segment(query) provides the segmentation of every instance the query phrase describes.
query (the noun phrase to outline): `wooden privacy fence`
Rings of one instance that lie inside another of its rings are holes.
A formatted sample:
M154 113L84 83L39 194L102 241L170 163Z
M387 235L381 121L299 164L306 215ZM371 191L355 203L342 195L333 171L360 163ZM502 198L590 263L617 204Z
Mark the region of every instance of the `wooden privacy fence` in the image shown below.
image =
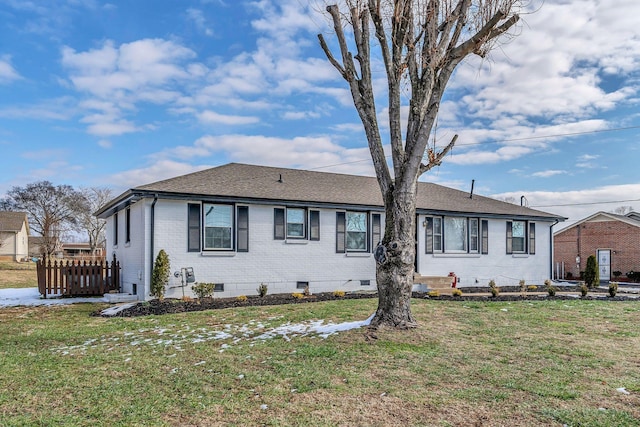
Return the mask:
M88 296L103 295L111 291L120 289L120 266L114 255L112 262L102 261L62 261L40 260L37 264L37 275L39 292L45 299L49 296Z

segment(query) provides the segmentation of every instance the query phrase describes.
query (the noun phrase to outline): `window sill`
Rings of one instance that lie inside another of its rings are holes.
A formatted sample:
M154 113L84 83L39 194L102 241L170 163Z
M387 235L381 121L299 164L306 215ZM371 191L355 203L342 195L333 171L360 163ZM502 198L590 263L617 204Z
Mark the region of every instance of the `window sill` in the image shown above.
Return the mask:
M283 242L286 244L294 244L304 245L308 244L308 240L304 239L287 239Z
M425 255L430 255L435 258L480 258L482 254L476 253L437 253L433 254L427 254Z
M350 257L354 257L367 258L372 256L371 253L365 252L346 252L345 256Z
M520 253L518 254L511 254L513 258L528 258L529 256L529 254L524 253Z
M232 257L236 256L236 252L234 251L208 251L204 252L201 252L201 256L208 257Z

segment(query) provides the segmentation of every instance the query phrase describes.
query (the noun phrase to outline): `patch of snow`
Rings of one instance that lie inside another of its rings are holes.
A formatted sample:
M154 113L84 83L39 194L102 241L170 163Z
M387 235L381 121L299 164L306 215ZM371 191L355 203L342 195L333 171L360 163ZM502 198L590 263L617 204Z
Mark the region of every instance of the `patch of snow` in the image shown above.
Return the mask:
M615 390L621 393L626 395L630 395L631 393L627 391L625 387L620 387Z
M37 287L32 288L14 288L0 289L0 307L27 306L40 306L63 305L78 303L84 303L88 302L97 303L103 303L108 301L103 297L66 298L42 298Z

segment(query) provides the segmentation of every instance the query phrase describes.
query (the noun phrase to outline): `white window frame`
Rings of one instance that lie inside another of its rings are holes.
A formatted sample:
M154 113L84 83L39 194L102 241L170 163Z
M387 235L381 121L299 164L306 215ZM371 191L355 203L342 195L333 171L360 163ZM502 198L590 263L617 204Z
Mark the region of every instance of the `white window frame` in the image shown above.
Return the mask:
M307 233L307 223L306 225L307 210L304 208L285 208L285 234L287 239L306 239ZM290 233L290 225L295 225L302 226L302 235ZM294 221L296 222L290 220L290 213L294 212L300 212L300 221Z
M234 250L234 220L235 222L234 213L234 205L230 204L224 204L206 203L203 205L204 213L203 229L204 233L203 244L203 250L210 251L230 251ZM215 207L229 209L229 225L219 226L207 224L207 217L212 211L215 212ZM208 244L210 239L214 239L212 243L215 243L216 236L209 238L207 234L208 229L224 229L228 230L229 238L229 246L209 246Z
M345 250L348 252L367 252L368 248L369 228L368 224L369 220L367 212L355 211L347 211L345 214ZM364 235L364 239L361 240L364 242L364 247L353 248L349 246L350 239L349 238L350 232L351 234L355 233ZM355 223L349 221L349 217L354 215L360 216L364 218L364 230L350 230L349 227Z
M512 253L517 254L523 254L527 253L527 248L528 226L527 221L521 220L513 220L512 223L511 242L512 240ZM516 228L516 224L521 224L522 236L516 236L515 233ZM516 239L520 240L521 238L522 244L522 249L516 250Z

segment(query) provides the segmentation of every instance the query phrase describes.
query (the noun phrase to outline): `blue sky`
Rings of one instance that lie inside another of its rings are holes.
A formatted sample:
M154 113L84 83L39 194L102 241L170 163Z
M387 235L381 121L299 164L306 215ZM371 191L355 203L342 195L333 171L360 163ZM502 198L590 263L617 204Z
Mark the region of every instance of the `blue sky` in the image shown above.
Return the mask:
M331 40L322 0L271 0L249 1L214 0L150 1L52 0L48 1L0 0L0 196L13 186L46 179L56 184L112 187L117 194L126 188L230 162L239 162L359 174L373 174L364 135L344 81L327 62L316 40L319 32ZM440 167L427 173L422 179L469 191L474 178L476 193L518 201L524 195L529 205L578 220L597 211L630 205L640 212L640 92L640 4L635 0L604 1L592 0L551 0L528 2L513 38L505 39L486 59L470 58L459 67L444 97L435 138L441 146L459 133L458 144ZM383 102L385 82L382 68L374 68L378 96ZM385 105L377 108L384 123Z

